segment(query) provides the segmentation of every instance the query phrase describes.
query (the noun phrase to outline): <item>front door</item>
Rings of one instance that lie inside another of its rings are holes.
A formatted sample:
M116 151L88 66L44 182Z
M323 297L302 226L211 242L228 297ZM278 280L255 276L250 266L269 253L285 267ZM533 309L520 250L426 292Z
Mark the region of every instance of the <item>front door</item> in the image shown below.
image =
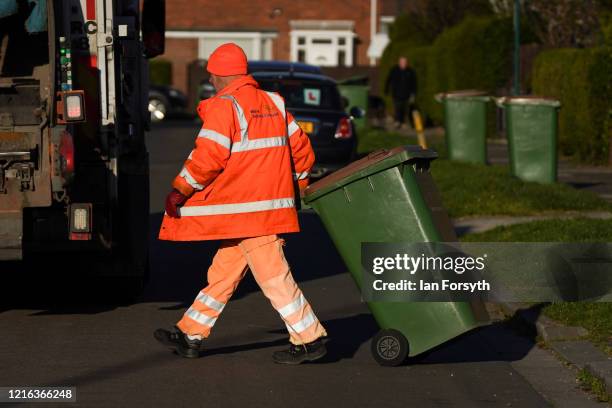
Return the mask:
M333 44L332 39L326 38L314 38L309 45L306 54L306 63L319 66L338 66L337 47Z

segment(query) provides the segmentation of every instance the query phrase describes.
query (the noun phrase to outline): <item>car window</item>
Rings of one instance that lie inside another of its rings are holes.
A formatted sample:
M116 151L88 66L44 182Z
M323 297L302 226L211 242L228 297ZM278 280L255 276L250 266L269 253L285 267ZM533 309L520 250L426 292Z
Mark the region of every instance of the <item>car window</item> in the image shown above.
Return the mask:
M313 81L291 80L265 79L256 79L262 90L277 92L281 94L285 100L288 108L309 109L342 110L341 100L336 86L333 84Z

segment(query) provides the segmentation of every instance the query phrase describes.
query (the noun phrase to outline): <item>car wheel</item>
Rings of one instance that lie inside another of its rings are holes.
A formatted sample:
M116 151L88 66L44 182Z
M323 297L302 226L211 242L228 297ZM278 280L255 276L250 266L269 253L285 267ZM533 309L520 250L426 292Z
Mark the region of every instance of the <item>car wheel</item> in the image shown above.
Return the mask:
M164 120L167 115L168 109L168 105L166 101L161 97L154 96L149 98L148 110L149 110L152 123L158 123Z

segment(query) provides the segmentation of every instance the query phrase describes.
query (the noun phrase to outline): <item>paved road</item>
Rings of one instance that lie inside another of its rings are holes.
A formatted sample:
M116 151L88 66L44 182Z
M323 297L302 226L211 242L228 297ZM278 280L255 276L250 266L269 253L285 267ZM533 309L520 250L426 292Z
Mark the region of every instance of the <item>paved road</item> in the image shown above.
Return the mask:
M26 279L4 279L0 286L0 386L69 385L77 387L78 406L122 407L163 406L256 407L323 407L340 406L363 407L543 407L553 400L557 406L586 407L590 403L575 387L572 374L546 352L534 346L533 338L518 336L505 325L494 324L467 334L402 367L380 368L370 356L369 339L378 329L323 228L313 213L302 214L303 234L288 236L287 255L298 281L330 333L329 357L319 363L296 367L277 366L270 361L271 352L285 346L286 338L281 321L251 279L247 278L217 324L209 342L206 356L198 360L181 359L159 346L152 338L154 328L171 326L203 284L207 266L215 249L215 244L177 244L151 240L152 279L144 295L134 304L119 306L87 301L91 297L103 296L98 286L81 287L81 300L73 300L66 282L51 282L43 277L61 266L61 261L48 262L44 271L27 271ZM191 148L197 125L181 122L158 127L148 136L152 167L151 224L154 231L159 227L162 200L170 181Z

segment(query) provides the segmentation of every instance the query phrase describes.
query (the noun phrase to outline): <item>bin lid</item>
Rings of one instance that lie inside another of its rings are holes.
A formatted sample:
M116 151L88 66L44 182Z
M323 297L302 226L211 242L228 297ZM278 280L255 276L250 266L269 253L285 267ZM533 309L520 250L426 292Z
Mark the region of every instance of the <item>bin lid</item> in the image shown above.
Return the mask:
M435 95L436 101L441 102L446 99L475 99L480 100L489 101L490 99L487 92L478 90L458 90L460 91L455 91L439 93Z
M532 95L521 95L519 96L512 96L500 98L501 100L501 104L524 105L541 105L555 107L560 107L561 105L560 101L554 98Z
M345 86L367 86L369 82L369 77L366 75L359 75L351 77L345 78L341 80L337 80L338 85Z
M424 149L417 145L407 145L389 149L382 149L374 152L361 159L356 161L307 187L304 193L304 201L307 203L311 202L354 181L367 177L373 174L415 159L435 160L438 156L435 151L428 149Z

